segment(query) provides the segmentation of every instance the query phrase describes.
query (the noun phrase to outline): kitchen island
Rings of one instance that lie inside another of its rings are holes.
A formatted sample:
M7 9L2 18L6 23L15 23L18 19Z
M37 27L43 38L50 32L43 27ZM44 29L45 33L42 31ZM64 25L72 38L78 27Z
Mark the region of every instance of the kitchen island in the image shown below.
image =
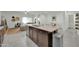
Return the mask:
M29 36L33 42L34 42L40 47L52 47L53 45L53 34L58 30L57 26L48 26L50 25L43 26L29 25L28 26L29 29L28 30Z

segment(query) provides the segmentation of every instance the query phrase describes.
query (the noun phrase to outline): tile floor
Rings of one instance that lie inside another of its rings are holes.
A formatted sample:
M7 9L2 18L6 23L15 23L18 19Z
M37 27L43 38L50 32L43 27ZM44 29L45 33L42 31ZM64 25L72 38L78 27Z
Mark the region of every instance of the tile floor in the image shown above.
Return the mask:
M63 46L66 47L79 47L79 36L78 31L77 33L75 29L68 29L64 32L63 37Z
M7 33L4 37L4 40L2 46L3 47L37 47L37 46L33 41L32 42L30 38L26 36L26 32L24 30L23 32L19 32L14 34L11 34L7 35Z
M22 31L12 34L5 34L4 39L2 46L3 47L39 47L27 36L26 35L26 31L24 31L20 32ZM79 37L76 33L75 34L73 30L69 30L67 31L66 31L65 35L63 37L63 46L66 47L79 47Z

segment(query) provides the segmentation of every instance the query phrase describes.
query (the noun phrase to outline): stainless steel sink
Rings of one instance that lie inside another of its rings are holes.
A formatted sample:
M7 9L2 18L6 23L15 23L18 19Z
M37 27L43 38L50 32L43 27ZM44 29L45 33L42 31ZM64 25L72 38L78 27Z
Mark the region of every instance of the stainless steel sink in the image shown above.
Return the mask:
M40 25L32 25L36 27L40 27Z

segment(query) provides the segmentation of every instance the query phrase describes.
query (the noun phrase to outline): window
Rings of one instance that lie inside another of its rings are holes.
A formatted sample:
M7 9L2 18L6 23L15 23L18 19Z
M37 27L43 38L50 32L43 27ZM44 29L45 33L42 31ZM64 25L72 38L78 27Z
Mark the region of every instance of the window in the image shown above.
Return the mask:
M26 24L28 22L27 17L23 17L22 19L22 23Z
M32 18L27 17L23 17L22 19L22 23L25 24L31 22L32 22Z

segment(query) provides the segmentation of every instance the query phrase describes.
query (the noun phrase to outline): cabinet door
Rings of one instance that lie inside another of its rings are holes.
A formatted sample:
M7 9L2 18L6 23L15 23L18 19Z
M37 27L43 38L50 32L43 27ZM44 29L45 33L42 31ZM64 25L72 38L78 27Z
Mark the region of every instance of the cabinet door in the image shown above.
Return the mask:
M39 31L38 36L38 45L41 47L48 47L48 34L47 33L43 31Z
M29 35L32 40L32 37L33 31L31 27L29 29Z
M43 35L42 40L42 46L44 47L48 47L48 33L46 32L42 32L42 37Z
M33 28L33 40L36 44L37 42L37 29Z
M38 46L42 47L42 31L38 30L38 44L37 42Z

